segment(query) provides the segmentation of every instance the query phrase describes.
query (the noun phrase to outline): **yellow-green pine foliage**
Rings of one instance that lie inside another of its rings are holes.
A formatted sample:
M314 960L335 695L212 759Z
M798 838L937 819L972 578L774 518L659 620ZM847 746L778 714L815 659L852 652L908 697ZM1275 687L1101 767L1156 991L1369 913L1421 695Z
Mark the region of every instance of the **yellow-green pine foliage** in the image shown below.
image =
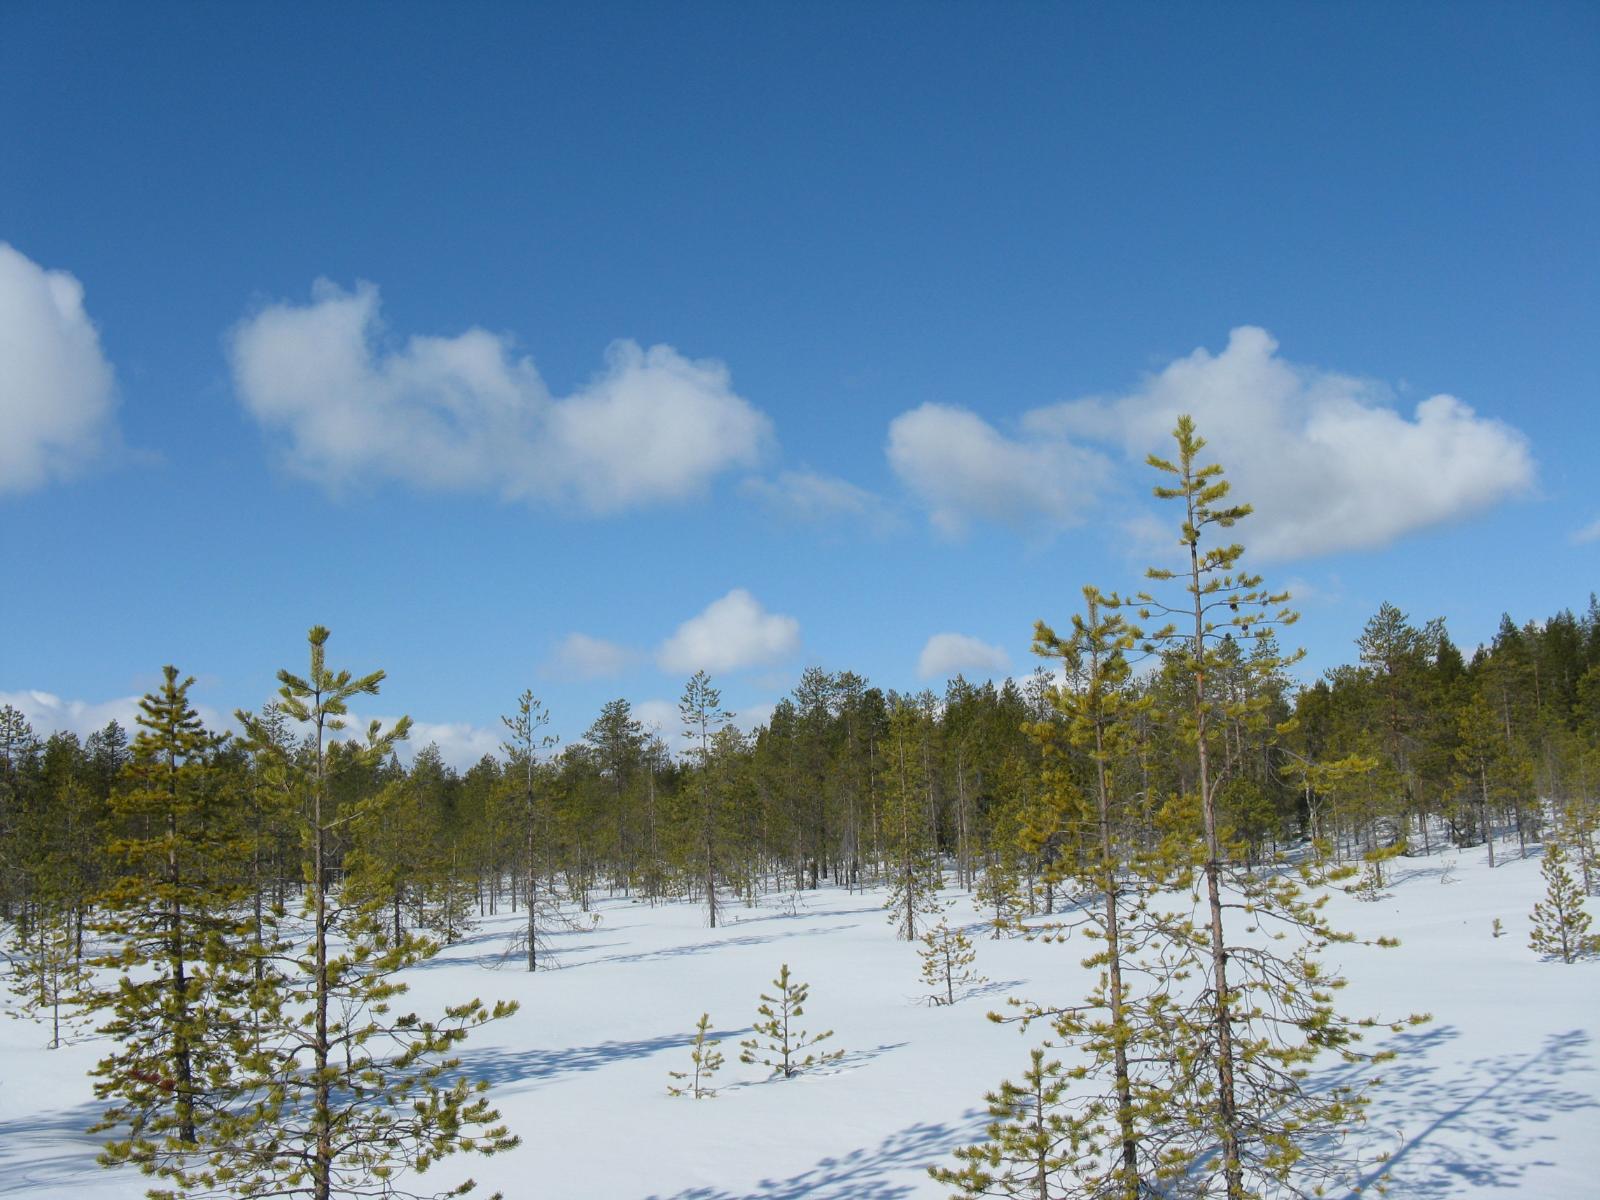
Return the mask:
M1600 939L1588 933L1592 920L1584 906L1584 894L1567 869L1565 854L1559 841L1546 843L1541 869L1546 886L1545 898L1535 904L1531 917L1532 930L1529 947L1541 955L1568 963L1600 951Z
M1089 1195L1078 1186L1084 1164L1095 1159L1098 1112L1076 1109L1068 1103L1069 1077L1058 1060L1045 1061L1043 1050L1034 1049L1021 1083L1002 1082L998 1090L986 1096L990 1120L985 1141L954 1151L959 1167L930 1166L928 1174L963 1198L1002 1197L1024 1200L1056 1200L1066 1196Z
M929 999L935 1005L954 1004L957 990L979 985L987 981L975 968L976 952L970 939L960 927L951 927L942 916L937 925L922 935L919 955L922 966L922 980L929 989Z
M720 1042L707 1040L709 1029L709 1013L703 1013L697 1024L691 1047L691 1067L689 1071L671 1071L668 1076L679 1083L669 1085L667 1090L670 1097L688 1096L696 1100L714 1097L717 1093L710 1081L723 1064L724 1058L718 1047Z
M279 671L279 709L307 732L300 748L283 748L280 765L296 798L306 862L304 903L297 919L273 916L274 951L267 976L272 1002L257 1013L230 1085L230 1103L205 1132L206 1161L174 1177L183 1196L273 1197L410 1196L403 1178L459 1151L493 1153L517 1144L486 1098L487 1083L462 1076L455 1052L472 1029L515 1012L515 1004L467 1000L430 1019L399 1006L407 987L395 975L437 951L438 944L403 928L396 937L390 897L378 889L353 888L347 893L336 885L340 839L351 829L382 822L397 793L381 787L345 795L336 807L329 780L336 773L369 781L410 727L404 718L387 731L372 721L362 742L336 743L352 698L377 694L383 672L358 677L325 665L326 628L310 630L311 668L305 676ZM469 1180L428 1194L459 1195L473 1188ZM254 718L242 712L238 719L254 737ZM281 745L283 738L258 737L261 745Z
M1296 620L1283 595L1239 567L1243 545L1210 541L1251 514L1249 505L1232 505L1221 465L1198 461L1205 443L1187 415L1176 424L1176 461L1150 456L1149 463L1172 481L1154 493L1184 506L1179 538L1184 560L1179 568L1150 568L1149 579L1170 586L1161 597L1140 593L1141 614L1174 622L1153 635L1188 695L1179 727L1192 764L1194 822L1187 833L1195 866L1193 907L1172 922L1167 947L1195 982L1167 1022L1182 1099L1172 1109L1188 1140L1193 1163L1187 1182L1199 1193L1236 1199L1283 1192L1306 1194L1342 1183L1365 1168L1343 1137L1361 1119L1368 1096L1360 1086L1312 1087L1307 1083L1311 1066L1327 1051L1347 1062L1385 1058L1357 1051L1362 1032L1378 1022L1341 1016L1332 1000L1344 981L1324 970L1317 955L1330 945L1354 940L1330 926L1322 914L1330 885L1354 872L1329 868L1317 855L1253 868L1221 808L1223 786L1244 764L1237 759L1241 733L1271 740L1267 725L1275 680L1294 657L1277 654L1271 631ZM1248 655L1237 647L1254 642Z
M833 1030L812 1034L798 1027L795 1022L803 1013L810 985L792 979L786 962L773 982L775 995L761 994L757 1021L752 1025L756 1036L741 1042L740 1062L769 1067L774 1077L789 1079L800 1073L843 1057L844 1050L813 1052L812 1048L833 1036Z
M1171 1005L1166 993L1183 978L1163 954L1166 914L1156 902L1165 889L1184 878L1192 857L1160 832L1142 772L1140 730L1147 722L1152 699L1133 685L1129 653L1141 653L1142 632L1125 618L1119 597L1084 587L1085 609L1072 617L1072 632L1063 638L1041 621L1035 629L1035 652L1056 662L1060 683L1048 692L1054 718L1030 724L1029 731L1043 751L1045 790L1023 835L1033 843L1053 847L1046 881L1063 889L1071 903L1066 914L1033 924L1029 935L1047 943L1064 943L1079 931L1094 949L1081 963L1095 974L1095 986L1082 1000L1012 1001L1024 1028L1041 1019L1079 1056L1067 1075L1092 1086L1075 1088L1070 1116L1062 1117L1091 1138L1073 1164L1070 1195L1134 1197L1181 1165L1168 1154L1161 1131L1174 1096L1166 1031Z
M882 768L883 843L890 888L884 906L900 940L915 941L920 926L937 911L937 894L941 881L929 808L926 739L930 734L931 716L909 698L900 698L890 714L888 728L879 751Z
M94 1068L96 1095L110 1103L94 1131L116 1131L100 1157L105 1165L135 1164L144 1172L178 1180L202 1153L229 1098L241 1046L235 1034L254 1009L254 948L248 939L247 886L239 865L246 858L238 794L216 762L223 739L208 732L187 698L193 678L180 680L176 667L166 666L161 687L143 698L125 783L111 797L113 830L107 853L120 872L101 896L97 932L111 947L95 964L117 974L116 982L98 990L90 1000L115 1048Z
M78 952L74 915L70 907L37 899L29 921L13 924L4 954L9 961L8 987L19 1003L6 1009L9 1016L47 1022L51 1031L46 1046L52 1050L62 1045L64 1033L76 1032L88 1019L84 1008L94 976L85 959Z

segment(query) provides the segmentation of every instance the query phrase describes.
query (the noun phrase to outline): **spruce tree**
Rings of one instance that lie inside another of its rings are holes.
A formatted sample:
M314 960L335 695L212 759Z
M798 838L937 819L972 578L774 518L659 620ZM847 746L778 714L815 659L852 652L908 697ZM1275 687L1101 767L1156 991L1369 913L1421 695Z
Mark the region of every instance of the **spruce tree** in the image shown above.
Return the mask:
M1545 898L1535 904L1531 917L1530 948L1547 958L1556 958L1568 964L1600 951L1600 939L1588 933L1591 919L1584 906L1584 895L1566 867L1565 855L1559 842L1553 841L1546 844L1541 870L1546 886Z
M696 1030L691 1046L691 1067L689 1071L671 1071L668 1076L679 1083L668 1085L668 1094L675 1097L688 1096L696 1100L715 1096L717 1092L711 1085L711 1079L723 1064L723 1056L718 1048L719 1042L706 1040L709 1029L709 1013L703 1013L696 1026Z
M812 1052L812 1048L833 1036L833 1030L812 1034L795 1026L795 1020L803 1014L810 986L792 979L786 962L773 982L775 995L761 994L757 1020L752 1027L756 1036L741 1042L741 1063L770 1067L774 1077L789 1079L800 1073L843 1057L844 1050Z

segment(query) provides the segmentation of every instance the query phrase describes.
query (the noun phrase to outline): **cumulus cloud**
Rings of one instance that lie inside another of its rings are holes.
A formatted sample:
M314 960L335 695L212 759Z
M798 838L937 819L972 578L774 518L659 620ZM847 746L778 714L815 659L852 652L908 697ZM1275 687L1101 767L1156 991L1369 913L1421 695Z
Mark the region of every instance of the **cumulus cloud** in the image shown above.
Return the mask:
M889 426L887 453L891 468L911 492L926 505L935 528L949 536L961 536L979 518L1019 528L1040 523L1057 528L1079 524L1110 467L1103 455L1060 437L1029 432L1019 439L1006 436L972 411L928 402L895 418Z
M683 624L657 649L657 663L663 671L688 674L703 669L714 674L770 664L792 656L800 648L799 623L794 617L768 612L747 590L735 589Z
M462 722L431 722L413 719L407 739L395 745L395 753L403 762L410 763L419 752L431 744L438 748L443 763L459 772L465 772L487 755L501 757L501 744L506 740L507 732L503 727L485 728ZM398 716L353 712L346 720L346 727L339 739L364 743L369 723L376 719L384 730L391 729L398 721Z
M13 692L0 692L0 707L9 706L20 711L38 736L45 737L54 732L71 732L82 738L102 729L113 719L125 730L131 740L138 732L136 720L140 710L140 696L124 696L96 702L65 698L45 691L29 690ZM225 731L232 726L231 717L208 706L190 701L207 728L215 732Z
M1069 402L1028 413L1023 424L1036 437L1078 437L1116 443L1137 460L1150 452L1170 456L1170 432L1179 413L1190 413L1208 444L1207 457L1225 465L1235 496L1257 510L1242 535L1252 550L1266 557L1288 559L1385 545L1409 533L1478 512L1529 488L1536 472L1526 437L1504 422L1479 416L1455 396L1435 395L1418 403L1409 416L1396 409L1391 391L1377 383L1287 362L1266 330L1247 326L1232 330L1226 349L1215 355L1202 348L1168 365L1127 396Z
M598 515L697 495L722 471L755 465L773 433L770 420L732 390L728 369L714 360L690 360L668 346L619 341L609 346L601 371L576 393L553 397L529 358L517 355L508 338L476 328L451 337L413 336L397 347L383 344L378 288L368 283L349 291L319 280L308 305L273 304L241 322L230 334L229 351L237 396L260 425L284 437L290 468L330 488L382 479L438 490L490 491L509 499L560 503Z
M1576 532L1572 535L1573 544L1586 544L1600 541L1600 517Z
M923 647L918 662L918 675L925 679L948 678L960 673L970 672L1004 676L1009 667L1009 657L1004 649L970 636L951 632L934 634Z
M97 332L84 307L84 289L69 272L44 269L7 244L0 241L0 492L29 490L72 474L116 439L113 420L115 401L114 373L102 353Z
M416 752L430 744L438 747L442 761L458 771L464 771L475 765L486 755L499 756L505 732L481 728L467 723L438 723L414 721L407 742L400 748L402 756L409 760ZM385 729L392 724L392 720L382 719ZM360 725L364 732L365 721Z
M547 674L562 678L583 680L614 677L627 668L635 658L634 652L625 646L578 632L567 634L557 646L545 668Z
M896 524L893 512L879 495L842 479L804 470L784 470L773 478L749 477L742 486L744 491L780 514L802 522L817 523L839 520L860 522L875 532L886 532Z

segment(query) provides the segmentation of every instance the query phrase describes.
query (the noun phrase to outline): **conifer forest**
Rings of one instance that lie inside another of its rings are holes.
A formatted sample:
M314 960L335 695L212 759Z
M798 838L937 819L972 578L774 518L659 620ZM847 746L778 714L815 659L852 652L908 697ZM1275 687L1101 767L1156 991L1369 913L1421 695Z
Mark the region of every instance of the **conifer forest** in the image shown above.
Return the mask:
M0 899L8 1021L0 1088L37 1089L49 1122L10 1122L0 1153L0 1194L208 1197L590 1196L801 1197L1249 1198L1458 1195L1462 1180L1518 1189L1537 1163L1582 1164L1575 1133L1600 1119L1593 1064L1600 859L1600 604L1592 594L1555 611L1508 614L1489 643L1469 647L1399 593L1372 613L1344 664L1307 678L1298 665L1295 597L1252 565L1250 499L1229 487L1226 448L1185 416L1145 470L1166 517L1167 551L1127 578L1082 580L1033 628L1033 672L906 692L840 669L809 668L763 724L742 729L706 670L684 680L676 728L649 726L620 698L587 715L582 737L558 742L539 694L504 696L500 750L459 771L400 720L370 720L386 680L382 662L346 661L339 630L317 627L260 664L263 705L208 726L189 695L204 662L165 663L133 726L42 734L15 707L0 708ZM1500 1021L1544 1039L1526 1061L1497 1060ZM819 1161L806 1130L849 1153ZM1473 1007L1498 978L1509 996Z
M1600 1200L1600 258L1600 4L1594 0L1206 3L980 0L205 3L198 0L0 0L0 1200Z

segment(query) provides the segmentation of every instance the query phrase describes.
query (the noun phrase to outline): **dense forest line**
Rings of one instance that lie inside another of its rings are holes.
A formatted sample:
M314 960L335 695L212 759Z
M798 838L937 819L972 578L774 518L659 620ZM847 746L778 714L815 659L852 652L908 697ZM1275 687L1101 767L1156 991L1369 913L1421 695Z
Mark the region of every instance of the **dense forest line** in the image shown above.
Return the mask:
M0 709L0 909L18 1002L51 1018L54 1039L87 1015L117 1046L97 1071L110 1163L133 1162L184 1195L363 1194L359 1182L460 1149L493 1151L515 1143L477 1087L451 1077L450 1049L475 1026L511 1011L467 1002L434 1021L392 1015L393 976L494 913L522 914L513 954L532 972L547 963L547 935L585 920L598 894L703 905L708 923L773 891L886 888L887 920L950 961L953 933L938 920L944 889L974 890L998 934L1092 923L1103 984L1082 1005L1023 1005L1018 1020L1045 1020L1103 1070L1106 1092L1055 1132L1102 1151L1039 1159L1009 1082L988 1143L945 1181L969 1195L1035 1193L988 1191L1010 1175L1074 1174L1092 1194L1143 1195L1141 1182L1191 1171L1213 1145L1217 1193L1237 1198L1312 1166L1311 1142L1359 1112L1359 1095L1312 1096L1299 1081L1320 1049L1355 1057L1362 1023L1338 1016L1314 953L1342 936L1323 923L1305 888L1345 879L1376 896L1396 855L1486 844L1489 858L1551 842L1594 890L1600 802L1600 603L1520 625L1506 617L1492 642L1465 658L1439 619L1417 622L1387 603L1364 626L1353 661L1299 687L1281 643L1296 618L1285 597L1237 567L1243 548L1211 541L1245 517L1185 418L1156 495L1181 502L1183 562L1149 571L1148 590L1120 596L1088 588L1061 633L1041 622L1034 645L1045 665L1026 683L951 681L943 694L884 691L853 672L809 669L763 727L741 733L703 671L686 682L677 737L644 728L624 699L606 704L578 743L556 746L542 702L526 692L508 707L502 751L458 773L429 745L402 763L409 722L345 730L350 702L378 693L384 673L356 675L327 666L328 629L311 630L309 670L281 669L279 699L225 732L204 728L175 666L143 701L137 728L40 737L14 708ZM1223 912L1237 895L1254 923L1281 922L1306 950L1273 954L1236 940ZM1210 910L1183 917L1160 908L1160 898L1187 892ZM1029 1078L1039 1113L1053 1084L1037 1055Z
M393 920L453 938L468 929L472 915L525 907L529 893L585 909L595 890L656 900L697 897L714 923L719 906L771 889L872 886L893 873L907 848L948 861L956 887L974 888L994 871L1018 875L1023 903L1050 908L1050 860L1065 840L1023 836L1053 814L1049 773L1064 768L1086 785L1093 764L1087 750L1052 759L1062 718L1050 698L1059 673L975 685L957 676L942 693L883 691L853 672L811 669L752 735L733 727L709 681L698 675L684 691L682 736L671 741L641 725L623 698L607 703L579 742L558 749L540 736L542 705L528 695L509 713L504 751L458 773L429 744L406 767L393 751L376 759L362 741L328 742L329 816L337 825L323 868L337 878L356 860L391 877ZM1366 623L1353 661L1300 688L1281 670L1254 672L1249 657L1277 656L1273 642L1224 642L1216 686L1229 703L1264 701L1264 714L1226 719L1218 733L1230 765L1221 808L1242 854L1263 858L1306 836L1327 838L1341 858L1391 846L1481 845L1491 825L1525 853L1555 811L1589 834L1577 841L1586 882L1593 879L1593 827L1600 784L1600 607L1592 596L1587 609L1518 624L1506 616L1492 642L1465 659L1438 618L1419 625L1387 603ZM114 852L134 819L125 798L160 751L158 738L140 749L115 721L83 740L68 731L40 737L16 709L0 707L0 914L25 928L36 914L65 908L78 931L97 897L132 865ZM250 737L203 731L182 766L210 816L239 822L241 884L279 905L303 886L306 850L281 762L315 755L279 707L249 716ZM1187 756L1175 752L1185 705L1182 654L1172 650L1126 684L1135 717L1127 751L1114 766L1154 829L1165 799L1194 790ZM175 675L150 704L187 704L185 686Z

